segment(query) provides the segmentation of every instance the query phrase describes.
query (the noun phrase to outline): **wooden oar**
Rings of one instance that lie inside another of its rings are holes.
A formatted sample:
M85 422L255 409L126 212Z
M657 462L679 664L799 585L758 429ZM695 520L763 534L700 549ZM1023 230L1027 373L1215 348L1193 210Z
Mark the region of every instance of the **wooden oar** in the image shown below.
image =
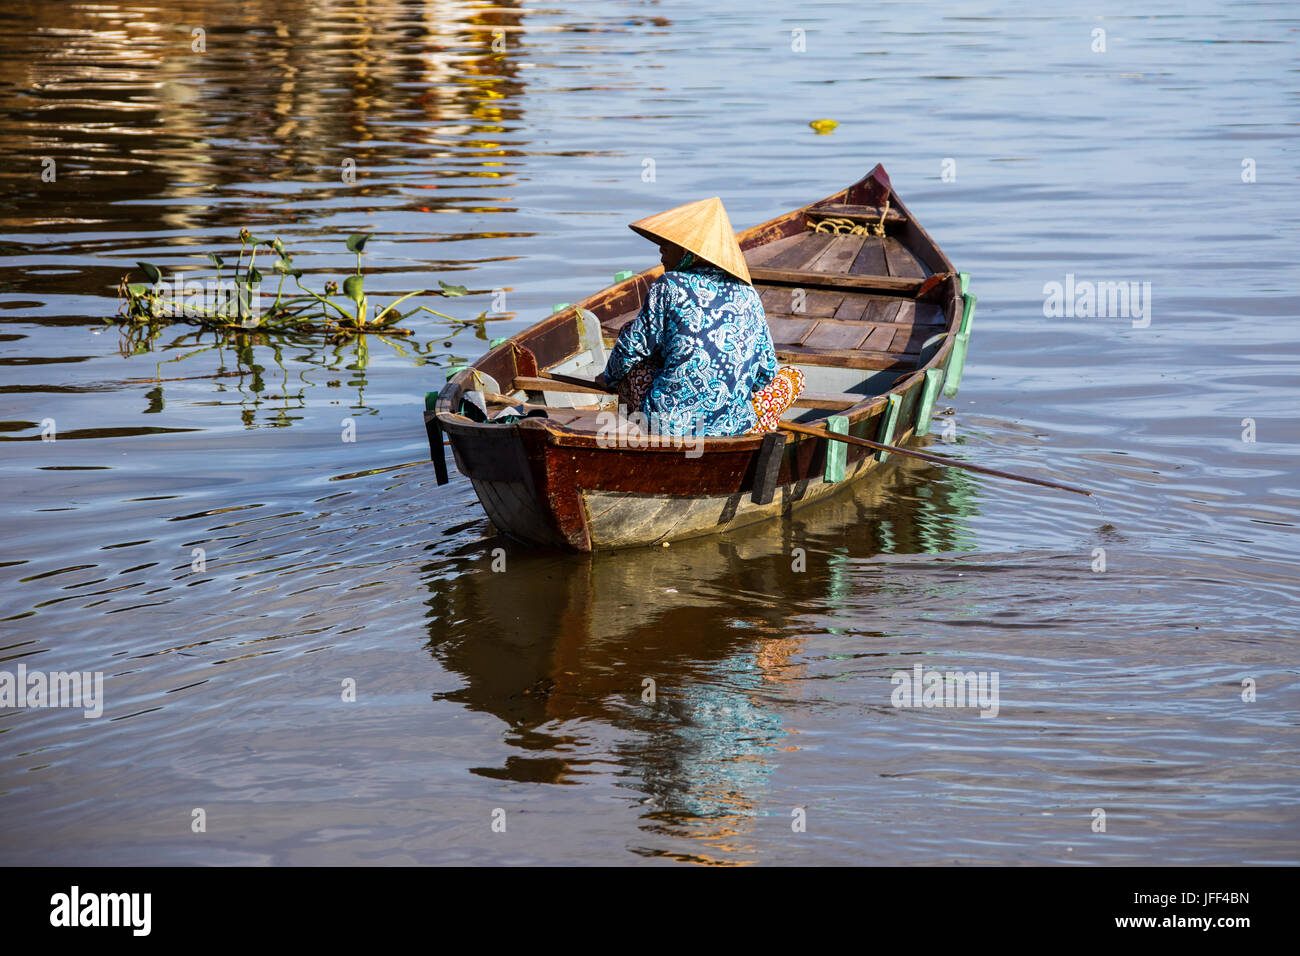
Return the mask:
M523 376L517 376L516 384L522 381L528 384L534 384L539 380L547 380L582 390L604 394L614 394L607 389L590 380L558 373L543 371L539 371L535 377ZM564 391L567 389L557 389L557 391Z
M1092 492L1072 486L1014 474L953 459L919 452L896 446L888 445L849 435L830 432L823 429L791 422L781 421L778 427L788 431L826 439L831 439L917 459L942 466L959 468L979 473L1033 484L1091 497Z
M592 381L542 369L536 355L532 350L518 342L511 342L515 368L515 384L517 388L526 387L536 390L539 383L548 381L570 386L566 389L554 389L558 391L571 391L575 389L606 394L613 394L610 390Z

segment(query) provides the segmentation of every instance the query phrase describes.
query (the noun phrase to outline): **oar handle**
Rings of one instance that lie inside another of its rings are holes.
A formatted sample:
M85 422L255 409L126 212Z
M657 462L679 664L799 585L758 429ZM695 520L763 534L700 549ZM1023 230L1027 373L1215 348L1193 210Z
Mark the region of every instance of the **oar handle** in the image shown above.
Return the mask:
M608 389L595 381L553 372L539 371L538 377L551 379L557 382L571 385L576 387L580 387L607 394L611 394Z

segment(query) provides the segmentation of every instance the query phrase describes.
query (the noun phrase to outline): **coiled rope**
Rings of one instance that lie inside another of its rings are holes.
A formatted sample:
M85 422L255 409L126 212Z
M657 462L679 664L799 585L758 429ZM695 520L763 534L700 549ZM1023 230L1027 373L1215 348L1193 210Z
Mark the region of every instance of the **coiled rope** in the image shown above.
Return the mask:
M813 231L818 233L842 235L866 235L880 237L885 236L885 222L889 209L890 204L887 198L878 223L859 224L850 219L829 217L821 220L813 226Z

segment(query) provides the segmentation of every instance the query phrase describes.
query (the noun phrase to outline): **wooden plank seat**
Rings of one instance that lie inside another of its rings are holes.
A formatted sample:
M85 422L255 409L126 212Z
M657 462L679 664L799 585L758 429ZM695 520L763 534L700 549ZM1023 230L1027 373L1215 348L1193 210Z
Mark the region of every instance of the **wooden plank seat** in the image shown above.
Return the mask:
M776 269L764 267L750 267L750 273L756 287L769 286L799 287L811 289L848 289L889 293L914 297L919 293L928 275L911 276L871 275L843 273L825 273L809 270Z
M882 208L872 205L827 203L808 207L805 212L806 217L817 219L830 218L848 219L856 223L880 223ZM904 223L908 221L906 216L891 206L885 214L885 225Z
M934 302L917 302L896 297L867 295L862 293L826 290L798 290L768 287L760 290L760 296L768 319L787 317L798 319L827 318L839 321L898 324L944 325L943 308Z
M602 332L608 336L616 337L625 325L632 321L638 315L637 311L629 311L601 320Z
M816 347L801 344L776 348L779 363L797 365L823 365L866 370L888 370L907 371L917 367L920 351L890 352L874 350Z
M855 393L834 393L810 391L806 390L792 403L792 407L799 408L834 410L842 411L868 400L873 396Z

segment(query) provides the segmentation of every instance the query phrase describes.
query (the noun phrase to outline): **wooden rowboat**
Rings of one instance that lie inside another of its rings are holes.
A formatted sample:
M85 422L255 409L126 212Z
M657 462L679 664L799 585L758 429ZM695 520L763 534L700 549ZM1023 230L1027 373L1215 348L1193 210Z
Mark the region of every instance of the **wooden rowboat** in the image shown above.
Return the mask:
M526 545L589 551L652 544L724 531L801 509L876 471L888 454L837 441L791 433L675 439L646 435L615 414L612 396L544 377L549 373L592 379L603 370L608 349L621 328L636 316L648 286L663 270L658 266L636 275L620 272L617 283L495 345L470 367L449 369L446 387L426 397L425 421L439 483L447 482L443 435L495 527ZM760 292L780 362L802 368L807 390L785 417L791 420L891 445L928 433L938 396L957 393L975 304L967 282L897 197L883 168L877 165L866 177L838 193L737 234L755 285ZM474 420L504 410L509 403L536 414L507 423Z

